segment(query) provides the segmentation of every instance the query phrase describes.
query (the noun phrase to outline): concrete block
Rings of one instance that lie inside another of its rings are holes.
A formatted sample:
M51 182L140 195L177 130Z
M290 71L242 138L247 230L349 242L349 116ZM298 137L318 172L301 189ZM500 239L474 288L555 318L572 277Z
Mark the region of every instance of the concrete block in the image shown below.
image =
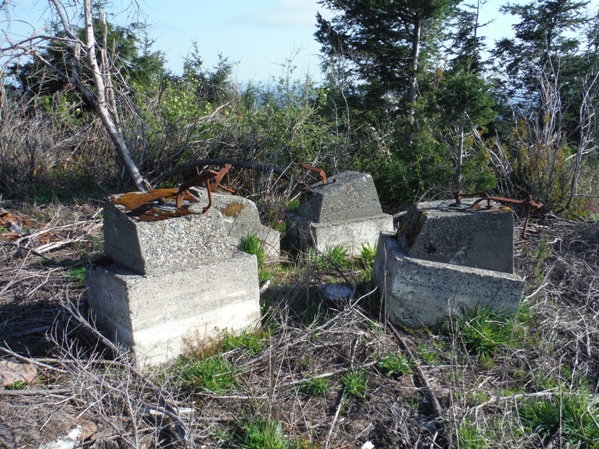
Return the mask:
M216 193L212 194L213 202L213 207L221 213L225 226L227 234L232 240L234 245L238 247L242 239L252 232L261 240L264 246L266 259L277 260L280 258L280 232L267 226L262 225L257 207L253 201L239 196ZM205 189L193 188L191 189L192 194L201 199L200 204L203 204L207 199L207 194ZM194 210L197 206L194 204L190 210Z
M453 201L439 201L418 203L410 208L399 223L398 232L398 239L407 257L497 271L513 274L513 211L508 207L496 205L489 209L481 207L476 210L466 210L468 200L464 200L465 208L456 208L450 206Z
M450 315L460 314L463 310L485 306L508 313L516 313L520 304L524 286L524 282L513 274L493 271L407 257L392 233L381 233L373 271L373 279L378 286L385 301L386 313L391 321L412 327L431 326L446 320Z
M352 172L344 172L329 178L327 184L316 183L301 194L299 212L286 214L287 239L289 246L304 249L310 246L316 247L321 251L326 252L327 247L343 245L352 256L360 255L360 248L365 244L376 245L380 230L391 231L393 228L393 216L383 213L372 177L367 174Z
M104 252L110 258L139 274L154 274L200 266L205 263L230 257L237 250L234 243L228 237L227 229L221 213L215 208L209 209L205 214L193 213L180 217L176 217L158 221L141 221L127 214L127 209L108 200L104 206L104 237L105 241ZM203 205L195 204L200 211Z
M214 336L218 329L238 330L260 322L259 291L256 257L238 252L229 258L205 263L201 266L185 270L141 276L118 264L94 268L89 271L86 281L89 305L97 325L112 340L135 352L137 362L141 365L162 363L181 354L185 348L184 339L196 340Z
M393 231L393 216L382 213L378 215L365 218L350 219L340 222L317 223L293 213L288 213L286 217L287 237L291 242L296 242L297 248L304 249L311 246L325 253L328 248L340 245L344 246L350 255L359 257L362 246L368 244L373 247L377 244L380 231Z
M314 184L302 193L298 215L317 223L334 223L354 219L381 215L383 213L372 177L368 174L353 172L345 172L329 177L326 185L321 182Z

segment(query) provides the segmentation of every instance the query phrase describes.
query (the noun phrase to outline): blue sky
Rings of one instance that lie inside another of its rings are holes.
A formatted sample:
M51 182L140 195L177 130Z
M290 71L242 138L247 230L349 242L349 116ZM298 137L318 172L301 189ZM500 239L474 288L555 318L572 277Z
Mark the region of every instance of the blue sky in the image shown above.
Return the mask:
M109 10L116 15L115 21L121 25L143 19L149 26L149 36L155 40L154 49L163 51L167 58L169 69L180 74L184 58L191 48L193 41L197 42L200 54L207 68L212 68L217 62L219 53L235 64L235 80L241 83L254 82L268 82L284 73L283 65L289 58L293 58L293 65L297 66L294 75L299 78L307 73L319 78L319 47L314 38L317 10L327 17L331 14L314 0L137 0L136 4L130 0L113 0ZM33 23L41 30L48 4L46 0L13 0L12 19L22 19L23 23L14 22L11 26L25 34L32 29L23 22ZM489 0L482 8L481 22L495 21L483 32L489 36L488 44L492 45L495 40L510 34L512 18L498 15L498 6L508 0ZM142 13L140 18L131 7L137 4ZM592 0L595 9L599 4L599 0ZM6 22L0 24L0 28L6 28Z
M240 82L256 81L265 82L283 74L283 64L291 57L296 68L295 75L302 76L307 73L319 78L319 45L314 38L316 27L316 14L319 10L324 17L331 17L331 13L315 0L176 0L169 3L162 0L139 0L139 6L147 16L151 36L156 39L155 48L164 51L169 61L170 68L180 73L183 58L191 47L192 41L196 41L206 66L213 67L217 62L219 53L236 63L236 80ZM489 0L482 8L481 22L494 21L487 30L492 40L508 35L511 28L511 18L499 15L498 6L508 0Z
M219 53L236 63L236 77L239 82L256 81L266 81L281 74L286 60L292 57L298 77L308 73L315 75L319 73L318 60L319 45L314 40L316 11L324 9L314 0L225 0L173 1L167 6L165 0L140 0L139 6L147 14L151 35L156 39L155 48L164 51L173 70L180 71L184 57L191 47L192 41L196 41L206 66L211 68L217 62Z

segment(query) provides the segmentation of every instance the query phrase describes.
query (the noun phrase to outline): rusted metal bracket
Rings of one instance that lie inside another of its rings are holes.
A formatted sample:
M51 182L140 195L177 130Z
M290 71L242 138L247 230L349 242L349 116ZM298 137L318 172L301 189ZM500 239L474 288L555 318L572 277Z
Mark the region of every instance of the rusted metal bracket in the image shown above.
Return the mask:
M204 185L206 188L208 196L208 205L203 210L204 214L212 205L212 193L216 193L219 188L234 194L234 190L230 188L228 171L233 166L230 164L225 164L218 172L210 169L205 170L197 176L182 183L179 188L176 197L176 206L178 210L182 207L183 201L185 195L191 187ZM227 187L221 185L221 181L226 175Z
M532 208L538 209L542 207L543 205L534 201L532 195L529 195L526 200L519 200L505 197L491 196L487 194L482 194L480 198L475 201L469 209L475 209L479 203L483 201L487 201L487 209L491 209L491 201L493 201L504 204L509 204L522 206L526 207L527 211L526 219L525 220L522 231L521 236L524 239L528 238L526 236L527 229L530 219L530 213Z
M209 190L213 193L217 192L218 188L220 188L230 193L235 193L233 189L230 188L229 169L233 166L230 164L225 164L216 174L210 182L210 186ZM222 179L226 176L226 187L221 184Z
M317 173L318 177L318 180L322 182L325 186L327 183L327 178L326 174L324 170L318 167L312 166L308 164L302 163L298 163L298 165L302 170L302 175L303 185L306 186L305 177L305 170L313 171Z

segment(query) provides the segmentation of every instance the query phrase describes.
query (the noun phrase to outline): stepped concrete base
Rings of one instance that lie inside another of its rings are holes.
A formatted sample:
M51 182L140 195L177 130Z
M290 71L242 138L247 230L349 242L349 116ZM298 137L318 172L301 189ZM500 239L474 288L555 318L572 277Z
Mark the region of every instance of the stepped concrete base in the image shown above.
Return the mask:
M487 209L484 202L475 211L467 208L475 200L465 199L463 208L452 207L453 200L424 202L413 205L402 218L398 227L398 239L407 257L504 272L513 274L513 213L511 208L496 204Z
M524 283L517 275L413 258L405 255L394 234L381 232L373 272L373 279L378 286L385 302L386 312L391 322L398 323L412 327L431 326L446 320L450 315L460 314L465 310L480 307L487 307L509 313L516 313L520 304Z
M374 248L378 241L380 231L393 231L393 216L382 213L376 216L354 219L338 222L317 223L293 213L286 214L287 238L291 245L301 249L305 249L310 246L326 253L328 248L341 245L347 249L349 256L359 256L362 245L369 245Z
M97 325L112 340L133 351L140 366L165 362L181 354L185 349L185 339L192 341L214 336L218 329L238 330L257 323L260 319L259 290L256 257L237 252L233 257L208 263L192 269L141 276L118 264L90 269L86 280L89 305Z

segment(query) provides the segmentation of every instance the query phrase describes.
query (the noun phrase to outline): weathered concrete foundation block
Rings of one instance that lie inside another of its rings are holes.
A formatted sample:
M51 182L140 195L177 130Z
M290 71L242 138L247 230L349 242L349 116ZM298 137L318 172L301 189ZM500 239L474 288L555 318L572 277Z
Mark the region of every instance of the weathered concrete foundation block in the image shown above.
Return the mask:
M256 257L238 252L230 258L209 262L195 268L141 276L118 264L91 269L86 280L89 304L98 327L112 340L135 352L139 365L155 364L167 361L182 353L185 348L185 339L196 340L214 336L218 328L236 330L258 323L260 318L258 275Z
M393 230L393 221L392 216L382 213L377 216L348 220L341 222L316 223L310 220L292 213L286 214L287 237L302 249L312 246L325 253L328 248L340 245L344 246L350 255L359 256L362 245L369 244L372 248L376 245L380 232Z
M352 172L344 172L329 178L327 184L316 183L301 194L299 212L286 214L287 233L286 237L290 247L303 248L313 246L324 252L330 246L344 245L352 255L359 255L362 245L367 244L374 246L377 242L380 230L389 231L393 229L393 217L383 213L372 177L367 174Z
M208 261L225 258L237 251L235 245L228 237L228 233L220 212L215 209L210 209L204 214L194 214L152 222L137 220L127 215L121 206L117 206L111 201L107 201L104 208L104 236L105 242L104 251L107 256L139 274L155 274L181 269L181 267L197 267Z
M450 316L475 307L487 307L514 314L519 307L524 286L523 281L513 274L456 265L408 257L403 251L394 234L381 232L373 272L373 279L380 289L384 300L387 314L391 321L413 327L428 326L439 324Z
M468 210L469 200L464 200L464 206L460 208L450 206L453 201L436 201L419 203L411 207L400 222L398 228L398 240L407 257L508 273L513 273L513 213L510 208L496 204L490 208L480 207L475 210Z

